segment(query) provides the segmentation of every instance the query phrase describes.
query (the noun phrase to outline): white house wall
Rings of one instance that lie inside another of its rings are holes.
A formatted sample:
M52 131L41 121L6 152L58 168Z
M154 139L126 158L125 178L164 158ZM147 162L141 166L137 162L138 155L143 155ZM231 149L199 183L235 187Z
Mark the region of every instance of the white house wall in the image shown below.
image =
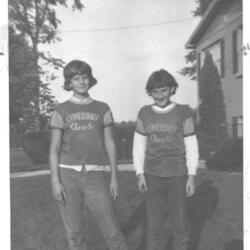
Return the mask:
M217 13L213 20L202 37L199 41L196 48L197 53L201 52L202 50L210 45L219 39L224 38L224 76L222 79L222 85L224 93L225 99L226 108L227 116L227 122L232 125L232 117L237 116L242 116L242 112L243 106L242 102L243 100L243 80L242 75L235 75L233 72L233 48L232 37L233 31L237 29L242 23L242 5L241 1L231 1L225 1L228 5L223 6ZM229 131L231 134L231 128L229 124Z

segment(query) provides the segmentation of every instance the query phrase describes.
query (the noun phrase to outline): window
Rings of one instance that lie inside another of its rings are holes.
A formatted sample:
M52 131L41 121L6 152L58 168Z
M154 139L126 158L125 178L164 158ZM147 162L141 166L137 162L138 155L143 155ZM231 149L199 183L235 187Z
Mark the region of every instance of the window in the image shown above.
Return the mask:
M200 70L203 66L206 52L208 52L212 55L213 61L217 68L220 76L223 77L224 75L224 41L222 38L214 43L202 50L200 54L200 68L199 66Z
M233 137L243 137L243 117L241 116L235 116L233 117L232 118L232 129Z
M243 68L243 59L242 50L243 40L242 42L243 36L242 31L242 27L241 25L238 29L234 30L232 35L233 49L233 74L237 74L238 76L242 76Z

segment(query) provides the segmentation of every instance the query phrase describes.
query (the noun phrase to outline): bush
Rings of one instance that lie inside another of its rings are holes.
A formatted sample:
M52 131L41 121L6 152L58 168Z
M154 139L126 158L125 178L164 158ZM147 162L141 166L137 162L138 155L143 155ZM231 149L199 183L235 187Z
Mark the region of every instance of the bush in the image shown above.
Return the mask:
M228 140L228 139L221 140L221 139L214 136L209 135L202 133L198 125L196 129L197 133L197 136L199 148L199 155L202 160L204 160L208 161L214 154L224 143L224 142Z
M22 147L29 156L35 165L36 164L43 164L48 163L49 156L50 138L50 134L48 130L41 130L43 131L30 132L22 135L21 138Z
M20 138L20 134L23 132L19 130L17 126L10 124L9 135L10 144L10 148L17 148L21 146Z
M135 122L132 122L131 121L127 122L115 123L115 129L114 127L115 135L115 140L117 152L117 159L120 160L131 160L132 158L132 152L133 140L135 129Z
M199 134L197 134L197 136L199 147L199 154L200 158L204 160L208 160L211 156L216 150L219 144L217 144L210 138L208 138Z
M212 157L208 160L207 165L208 168L211 169L226 171L233 171L242 172L243 170L243 139L241 138L234 138L228 140L220 146Z

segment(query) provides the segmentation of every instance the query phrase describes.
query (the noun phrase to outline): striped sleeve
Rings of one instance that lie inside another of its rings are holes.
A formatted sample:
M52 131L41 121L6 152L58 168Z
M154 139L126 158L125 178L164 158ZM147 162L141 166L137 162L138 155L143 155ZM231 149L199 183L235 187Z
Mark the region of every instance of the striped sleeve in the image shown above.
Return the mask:
M104 115L104 122L103 120L104 124L104 127L113 126L114 121L113 120L113 116L111 110L109 109Z
M195 131L193 119L194 118L190 117L186 119L183 123L183 131L184 137L191 136L195 134Z
M191 136L195 134L195 128L193 118L193 113L191 109L188 105L185 105L184 108L183 117L184 115L183 126L183 133L184 137Z
M55 110L52 116L50 126L51 129L58 129L62 130L64 127L64 122L63 118L60 113L56 110Z

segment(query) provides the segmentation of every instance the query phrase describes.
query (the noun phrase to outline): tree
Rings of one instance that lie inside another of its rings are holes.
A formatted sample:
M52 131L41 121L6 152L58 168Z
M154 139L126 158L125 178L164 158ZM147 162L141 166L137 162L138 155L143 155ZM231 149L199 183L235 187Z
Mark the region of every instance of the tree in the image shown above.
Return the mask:
M11 146L18 146L19 135L29 130L30 126L33 122L34 116L32 106L33 97L36 92L36 84L39 79L36 73L36 69L34 66L34 56L32 50L29 46L25 38L22 34L17 35L11 27L9 30L9 98L9 104L10 126L10 140Z
M188 65L189 63L189 66L187 66L181 69L180 74L187 77L191 80L196 80L197 78L196 74L197 70L196 55L196 51L193 49L188 49L188 51L186 55L185 56L185 60Z
M196 16L202 16L208 7L211 1L212 0L196 0L197 5L198 4L197 8L193 11L193 15Z
M212 55L208 51L205 56L204 65L201 70L200 77L200 95L201 103L199 109L200 119L199 128L201 133L211 139L215 143L219 143L224 141L227 135L226 120L226 115L224 99L221 80L219 75L218 70L213 61Z
M194 49L187 49L187 54L185 55L185 59L187 66L181 69L180 74L187 77L191 80L196 80L197 78L196 74L197 70L197 64L196 57L196 53ZM193 11L193 15L196 16L202 16L208 7L211 1L209 0L196 0L197 5L198 4L197 8Z
M9 27L17 34L21 34L27 41L32 50L33 56L34 69L37 76L33 91L32 107L32 112L34 115L34 130L39 130L41 127L41 116L40 105L44 106L53 104L49 101L49 97L54 98L50 96L48 85L41 80L49 77L48 72L44 72L40 66L42 60L44 60L56 69L63 66L63 60L54 58L50 54L39 51L39 45L47 43L55 42L60 40L58 36L58 26L60 22L56 15L55 6L60 5L67 7L67 0L9 0ZM72 6L73 10L77 9L80 10L84 7L80 0L74 0Z

